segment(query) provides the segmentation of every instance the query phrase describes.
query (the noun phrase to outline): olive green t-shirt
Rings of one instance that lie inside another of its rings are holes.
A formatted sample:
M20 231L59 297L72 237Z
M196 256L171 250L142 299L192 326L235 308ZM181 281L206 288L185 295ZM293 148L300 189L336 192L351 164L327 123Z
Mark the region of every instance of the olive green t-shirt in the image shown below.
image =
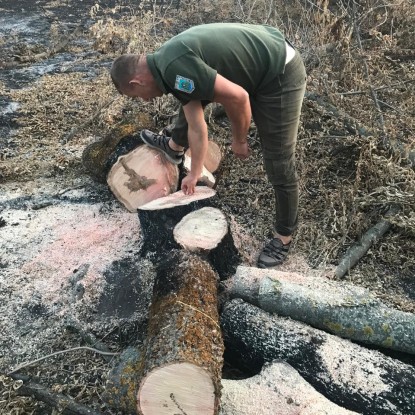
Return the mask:
M284 35L277 29L266 25L254 25L234 23L212 23L191 28L170 39L154 53L147 55L147 61L151 71L160 89L165 93L172 93L184 105L192 100L213 101L214 84L217 73L244 88L249 94L253 95L277 76L284 72L286 52Z

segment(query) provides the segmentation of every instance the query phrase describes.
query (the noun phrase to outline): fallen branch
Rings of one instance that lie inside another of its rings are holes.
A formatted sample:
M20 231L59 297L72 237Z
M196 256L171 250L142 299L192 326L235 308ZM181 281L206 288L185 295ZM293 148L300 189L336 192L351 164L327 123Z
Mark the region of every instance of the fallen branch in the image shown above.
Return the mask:
M67 415L102 415L102 413L78 403L72 398L59 393L55 393L40 384L30 381L22 380L22 378L15 375L10 376L15 380L20 380L24 383L16 390L16 394L20 396L29 396L45 403L51 407L56 408L60 414Z
M16 368L6 374L9 376L12 374L17 372L26 367L28 367L47 359L58 355L78 350L87 350L106 356L110 356L108 355L115 356L119 354L120 353L104 352L102 351L97 349L85 346L79 346L81 347L70 348L72 349L67 349L50 354L29 362L27 362L17 366Z
M45 52L34 54L29 53L29 54L25 56L19 55L14 55L15 59L22 63L32 62L36 62L50 57L57 53L61 52L72 40L80 34L83 27L82 25L78 25L72 33L49 50Z
M391 227L391 223L387 220L383 219L363 234L361 241L353 245L347 250L344 256L340 261L335 271L336 278L343 278L359 261L368 251L372 245L380 239ZM385 217L394 215L398 212L398 208L392 206L385 215Z

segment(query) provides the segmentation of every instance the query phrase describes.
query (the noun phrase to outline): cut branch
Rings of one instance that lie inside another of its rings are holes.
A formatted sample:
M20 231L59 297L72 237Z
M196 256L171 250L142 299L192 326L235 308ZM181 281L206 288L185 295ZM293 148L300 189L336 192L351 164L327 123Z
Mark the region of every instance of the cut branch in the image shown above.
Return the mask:
M102 415L102 413L78 403L72 398L59 393L55 393L40 384L30 381L23 381L23 384L16 391L17 394L21 396L29 396L45 403L49 406L58 410L62 415ZM19 376L12 375L13 379L20 380Z
M372 245L378 241L390 228L392 224L384 218L362 235L360 242L353 245L349 248L339 263L335 271L336 277L343 278L359 261L368 251ZM396 214L399 208L393 207L388 210L385 216L390 216Z

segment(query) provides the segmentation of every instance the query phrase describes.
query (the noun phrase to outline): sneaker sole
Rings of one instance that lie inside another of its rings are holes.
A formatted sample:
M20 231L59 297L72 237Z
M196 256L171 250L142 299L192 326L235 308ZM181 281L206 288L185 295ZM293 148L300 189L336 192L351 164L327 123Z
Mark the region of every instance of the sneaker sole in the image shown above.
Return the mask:
M150 147L160 151L170 162L177 165L181 164L183 160L183 156L179 156L181 157L179 159L175 159L173 158L167 153L157 146L153 145L152 143L147 141L142 132L140 133L140 137L144 143Z

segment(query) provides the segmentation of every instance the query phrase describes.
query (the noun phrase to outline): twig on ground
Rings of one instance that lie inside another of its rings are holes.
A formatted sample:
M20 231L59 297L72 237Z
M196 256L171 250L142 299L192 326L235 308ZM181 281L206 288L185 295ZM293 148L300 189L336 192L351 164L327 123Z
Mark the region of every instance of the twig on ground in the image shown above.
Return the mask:
M46 359L62 354L78 350L87 350L106 356L114 356L119 355L119 353L105 352L102 351L97 349L85 346L79 346L81 347L76 347L69 349L62 350L42 357L35 360L18 365L16 368L11 371L7 373L8 376L19 371L24 368L30 366Z
M59 413L66 415L102 415L102 413L78 403L72 398L59 393L54 393L47 388L37 383L31 381L27 381L27 377L22 377L18 375L8 375L15 380L22 381L22 385L18 388L16 390L17 395L24 396L30 396L45 403L50 406L59 410Z

